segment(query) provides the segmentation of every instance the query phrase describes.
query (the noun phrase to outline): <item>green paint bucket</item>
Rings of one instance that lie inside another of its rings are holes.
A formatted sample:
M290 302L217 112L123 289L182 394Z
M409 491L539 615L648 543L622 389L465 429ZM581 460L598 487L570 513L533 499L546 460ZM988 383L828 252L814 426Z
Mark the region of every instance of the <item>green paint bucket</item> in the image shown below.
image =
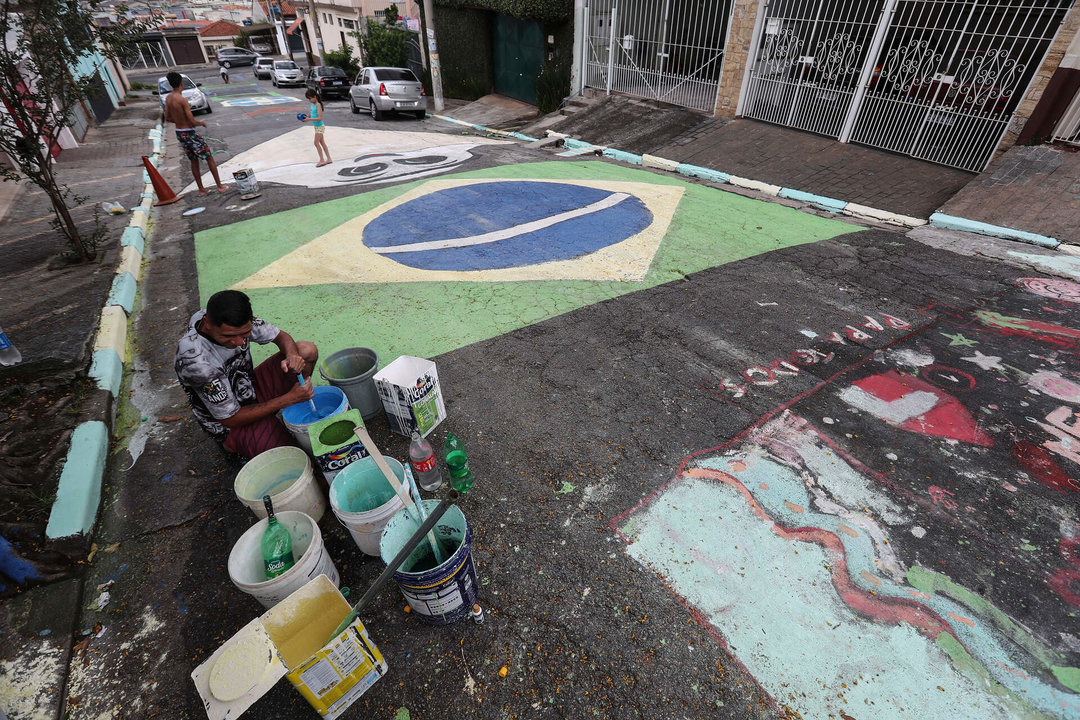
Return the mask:
M329 493L331 507L336 517L349 532L357 546L367 555L375 556L379 555L380 536L383 528L393 515L405 506L371 457L364 457L347 465L333 478ZM394 474L403 485L411 480L406 478L406 472L412 473L396 460L386 457L386 461Z

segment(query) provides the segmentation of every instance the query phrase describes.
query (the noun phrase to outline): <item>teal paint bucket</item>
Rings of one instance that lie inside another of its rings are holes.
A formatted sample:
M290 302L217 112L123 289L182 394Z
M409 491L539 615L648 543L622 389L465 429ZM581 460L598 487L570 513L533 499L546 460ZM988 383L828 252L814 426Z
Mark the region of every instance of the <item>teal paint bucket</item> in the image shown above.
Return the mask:
M329 494L331 507L336 517L349 532L357 546L367 555L376 556L380 555L380 538L384 527L391 518L404 507L403 501L395 492L372 458L368 456L355 461L344 467L332 480ZM411 482L411 471L392 458L386 456L385 460L402 485Z
M311 401L307 401L286 407L282 412L282 422L303 449L310 454L312 450L308 429L313 424L323 419L343 413L349 409L348 401L343 391L333 386L317 386L313 388L314 395ZM315 410L311 409L314 402Z
M359 410L364 420L372 420L384 409L373 378L378 370L379 360L377 353L370 348L352 347L335 352L324 359L320 364L319 371L321 376L333 386L341 388L346 395L351 407Z
M445 513L432 530L445 561L436 565L429 541L422 541L394 574L394 578L407 602L422 622L429 625L449 625L469 615L478 595L478 586L471 554L471 529L462 511L454 504ZM402 509L393 516L384 528L380 542L380 554L384 563L389 564L420 526L422 522L416 509ZM424 505L427 514L433 513L440 503L435 500L425 500Z

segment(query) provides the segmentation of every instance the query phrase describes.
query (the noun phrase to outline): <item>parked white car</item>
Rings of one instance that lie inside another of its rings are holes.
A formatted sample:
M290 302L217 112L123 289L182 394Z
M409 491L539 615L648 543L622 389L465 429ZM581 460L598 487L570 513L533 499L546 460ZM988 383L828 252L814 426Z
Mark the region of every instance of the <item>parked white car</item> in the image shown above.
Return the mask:
M375 120L381 120L387 111L414 113L420 120L425 118L427 105L423 86L412 72L406 68L380 67L370 67L362 70L349 91L350 107L353 113L358 113L361 108L366 109Z
M212 109L209 99L205 93L200 89L202 83L195 83L185 74L181 74L183 93L184 98L188 100L193 114L200 112L212 113ZM161 108L164 109L166 97L172 90L166 76L161 76L158 81L158 87L154 94L158 95Z
M304 74L300 67L290 60L274 61L270 71L270 77L272 84L276 87L287 85L292 85L297 86L304 85Z

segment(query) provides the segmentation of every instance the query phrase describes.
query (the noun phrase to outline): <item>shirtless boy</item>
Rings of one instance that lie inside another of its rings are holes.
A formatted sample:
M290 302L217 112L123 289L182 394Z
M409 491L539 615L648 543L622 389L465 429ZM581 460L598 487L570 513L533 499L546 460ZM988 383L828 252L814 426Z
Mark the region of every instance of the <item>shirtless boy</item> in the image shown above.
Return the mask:
M210 150L201 136L196 133L195 126L207 127L205 122L195 120L191 111L190 105L182 93L182 79L180 74L174 71L165 75L172 89L165 100L165 121L174 123L177 139L191 163L191 167L200 195L206 195L209 191L203 186L199 164L199 159L204 158L215 181L218 192L226 192L227 188L221 183L216 163L211 154Z

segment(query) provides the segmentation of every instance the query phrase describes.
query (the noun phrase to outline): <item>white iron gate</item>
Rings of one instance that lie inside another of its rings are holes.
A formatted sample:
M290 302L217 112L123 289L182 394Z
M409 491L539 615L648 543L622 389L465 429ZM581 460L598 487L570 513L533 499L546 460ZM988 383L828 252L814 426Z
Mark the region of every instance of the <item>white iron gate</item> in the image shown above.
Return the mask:
M866 3L843 0L769 0L741 112L747 116L978 172L988 163L1073 0L875 0Z
M589 19L585 63L585 84L590 87L637 96L710 112L715 110L723 57L730 21L733 0L587 0L586 14Z

